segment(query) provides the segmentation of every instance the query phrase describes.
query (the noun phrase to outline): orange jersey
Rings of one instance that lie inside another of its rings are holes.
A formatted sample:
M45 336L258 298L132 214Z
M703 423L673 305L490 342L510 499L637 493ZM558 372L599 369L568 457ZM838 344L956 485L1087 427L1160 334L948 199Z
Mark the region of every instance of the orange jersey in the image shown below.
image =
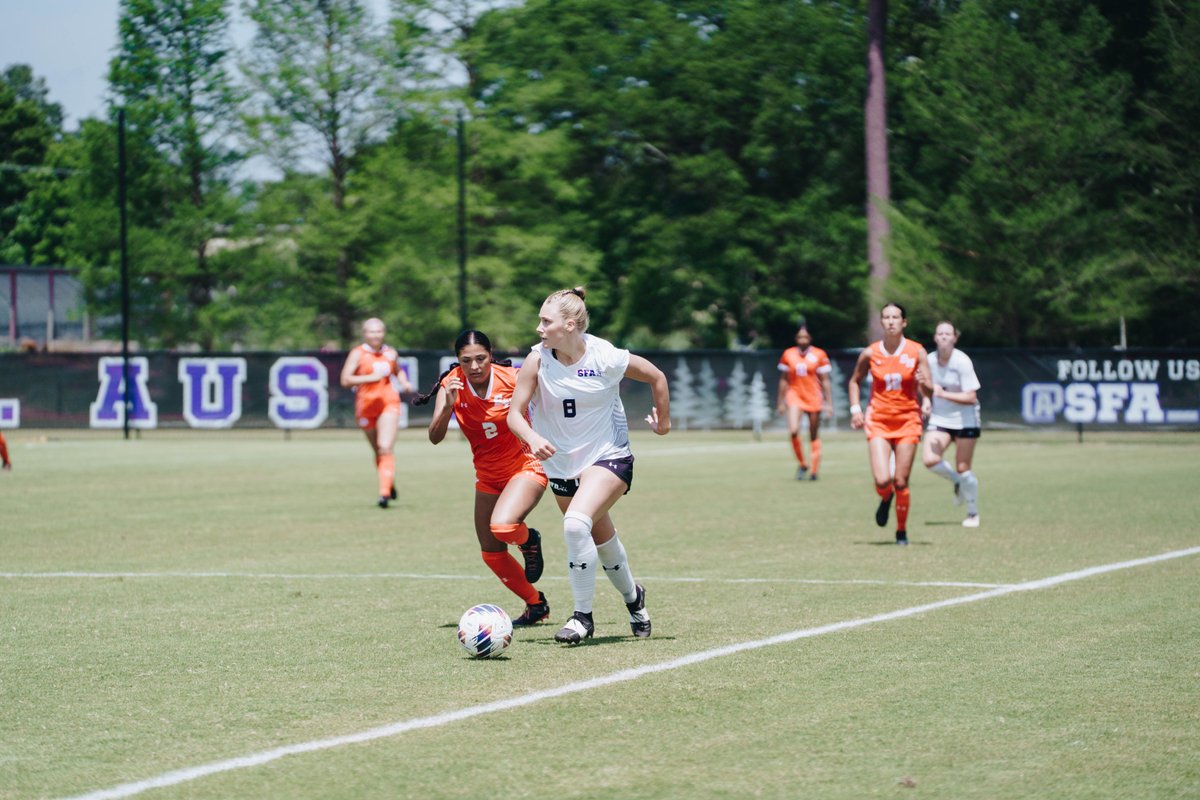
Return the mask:
M914 441L919 441L922 431L920 411L920 398L917 380L918 366L926 362L927 354L921 345L905 338L895 352L890 353L885 350L882 341L875 342L869 349L870 354L871 394L865 419L868 438L908 439L915 436Z
M453 412L460 428L470 443L477 479L481 484L502 485L515 475L522 472L544 473L540 462L529 450L527 445L510 432L507 417L517 379L516 368L492 364L490 383L483 397L477 395L460 368L456 366L443 380L443 384L452 377L456 377L465 385L458 393Z
M786 399L787 405L797 405L805 412L821 411L824 401L824 396L821 385L821 376L829 374L832 368L827 352L812 345L802 354L798 346L793 346L784 351L779 361L778 368L781 374L786 376L788 384Z
M359 419L376 417L391 406L400 406L400 396L391 380L398 355L397 351L388 345L383 345L377 353L365 344L358 345L359 359L354 375L369 375L375 373L377 363L385 365L386 369L378 380L355 386L355 414ZM382 371L385 367L377 367Z

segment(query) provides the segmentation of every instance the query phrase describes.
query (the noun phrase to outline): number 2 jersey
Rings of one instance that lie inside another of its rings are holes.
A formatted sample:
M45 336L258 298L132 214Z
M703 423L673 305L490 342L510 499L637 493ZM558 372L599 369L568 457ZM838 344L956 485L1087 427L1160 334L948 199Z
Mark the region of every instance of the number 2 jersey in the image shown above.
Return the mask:
M477 480L483 484L502 486L513 476L522 472L542 473L542 466L524 442L509 431L507 416L517 378L516 368L492 364L490 381L482 397L477 394L459 367L455 367L443 380L443 384L452 377L460 378L464 386L458 393L453 412L461 430L471 446Z
M578 361L568 366L559 362L552 351L539 344L531 349L540 355L537 388L531 405L533 429L556 447L556 454L542 463L549 478L576 479L584 469L600 461L623 458L631 455L626 414L619 392L619 386L629 364L630 352L589 334L584 334L585 352Z
M882 340L870 345L870 373L872 377L871 394L865 420L867 438L908 439L918 442L922 434L919 390L916 376L919 365L927 360L926 350L918 343L903 337L895 352L887 352Z

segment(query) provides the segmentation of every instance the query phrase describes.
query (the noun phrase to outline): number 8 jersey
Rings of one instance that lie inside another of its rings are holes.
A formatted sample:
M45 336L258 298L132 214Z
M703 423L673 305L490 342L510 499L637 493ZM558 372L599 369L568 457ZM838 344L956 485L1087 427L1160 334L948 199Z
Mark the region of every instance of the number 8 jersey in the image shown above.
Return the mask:
M584 333L585 353L576 363L566 365L557 360L553 351L538 343L531 350L539 354L538 383L531 404L533 429L556 447L556 454L542 463L546 473L551 478L576 479L586 467L604 460L617 459L630 456L627 419L618 388L629 363L629 351L617 348L607 341Z

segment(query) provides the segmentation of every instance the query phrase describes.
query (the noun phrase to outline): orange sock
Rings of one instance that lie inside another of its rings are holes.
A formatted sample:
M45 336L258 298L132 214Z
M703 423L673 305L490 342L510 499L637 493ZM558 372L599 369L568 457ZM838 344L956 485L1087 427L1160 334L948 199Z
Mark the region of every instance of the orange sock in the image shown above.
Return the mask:
M491 524L490 529L495 538L507 544L520 545L525 544L528 540L529 530L526 524L522 522L508 524Z
M382 498L390 496L394 480L394 454L387 454L377 456L377 467L379 487L379 494Z
M816 475L819 470L821 455L821 442L819 439L811 442L812 473Z
M882 500L888 500L893 495L893 488L891 483L890 483L883 487L875 486L875 490Z
M906 526L910 503L910 491L907 486L904 488L896 491L896 516L897 530L906 530Z
M507 588L523 600L527 604L536 604L540 598L538 590L524 578L524 567L508 552L495 552L481 551L482 560Z
M805 460L803 453L802 444L799 435L791 435L791 442L794 452L801 467L807 466Z

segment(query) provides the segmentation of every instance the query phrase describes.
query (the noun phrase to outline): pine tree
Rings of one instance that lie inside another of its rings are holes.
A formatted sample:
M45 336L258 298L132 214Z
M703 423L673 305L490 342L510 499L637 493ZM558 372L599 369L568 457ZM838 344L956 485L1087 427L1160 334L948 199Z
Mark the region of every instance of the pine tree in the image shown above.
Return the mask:
M748 416L752 423L756 438L761 438L764 423L770 419L773 412L773 408L767 394L766 384L760 371L756 371L751 383L749 393L749 403Z
M696 415L696 397L692 386L693 377L685 359L681 357L678 361L674 374L674 379L670 382L672 424L682 430L688 430L688 421Z
M710 430L719 425L721 417L721 404L718 394L718 382L710 362L706 358L702 363L697 382L697 394L694 421L696 427L703 430Z
M746 374L743 364L739 359L735 364L729 378L729 387L724 402L725 417L735 429L741 430L749 420L749 398Z

